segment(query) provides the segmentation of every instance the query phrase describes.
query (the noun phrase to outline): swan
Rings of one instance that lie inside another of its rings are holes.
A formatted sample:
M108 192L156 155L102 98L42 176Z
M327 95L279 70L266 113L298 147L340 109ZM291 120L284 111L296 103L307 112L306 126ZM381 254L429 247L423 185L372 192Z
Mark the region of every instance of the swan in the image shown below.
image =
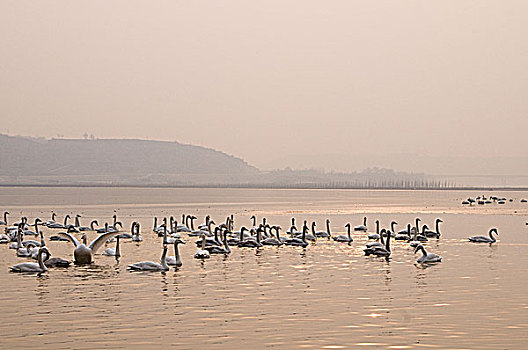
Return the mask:
M33 249L36 247L35 245L31 243L24 247L18 248L16 254L19 257L32 257L33 253Z
M437 218L435 222L435 231L428 230L424 231L424 235L427 237L432 238L436 237L437 239L439 238L441 234L439 228L439 224L444 221L439 218Z
M127 239L131 239L133 236L134 229L136 224L136 222L134 221L131 226L130 233L124 232L120 233L119 238Z
M411 246L413 246L413 244L417 244L420 242L428 241L427 237L425 237L421 232L419 235L419 232L415 230L413 234L413 235L412 239L409 239L408 242L411 242ZM428 228L427 225L423 225L422 230L422 232L426 232L424 231Z
M10 267L10 272L25 273L41 273L47 271L47 268L43 261L42 255L45 254L49 257L51 255L46 247L42 247L39 251L38 258L38 263L30 262L26 262L14 265Z
M366 244L366 248L368 248L383 247L385 244L384 238L386 235L386 229L381 229L381 231L378 237L377 241L373 242L369 242Z
M32 231L28 229L27 230L23 230L23 233L24 235L37 236L39 235L38 224L40 222L42 222L40 218L36 218L34 223L35 231Z
M78 230L81 231L95 231L96 229L94 225L99 225L98 221L96 220L92 220L89 227L83 226L78 227Z
M376 227L376 233L372 233L368 235L368 239L379 240L380 238L380 224L379 220L377 220L375 221Z
M403 231L405 233L402 233L402 231L398 231L400 232L394 236L395 240L400 241L409 241L411 238L411 224L407 224L407 229Z
M0 221L0 225L4 225L7 226L8 224L7 215L9 215L9 212L8 211L4 211L3 218L3 222L1 219Z
M350 246L350 244L353 240L351 236L351 227L350 223L345 224L345 228L347 228L347 235L342 235L334 236L332 237L334 241L339 242L345 242L349 244Z
M69 218L70 220L70 215L66 215L64 219L64 224L62 224L55 222L48 224L47 227L51 229L67 229L67 222Z
M49 239L51 241L64 241L69 242L69 239L63 237L59 235L53 235L55 236L50 236ZM72 227L69 227L67 230L68 234L69 233L75 232Z
M473 236L468 238L469 241L475 243L495 243L496 241L495 236L494 238L492 234L494 233L498 236L498 232L496 228L492 228L489 232L489 238L485 236Z
M180 256L178 246L178 244L185 244L184 240L179 239L177 239L173 241L174 247L175 256L172 256L166 257L166 261L167 265L171 265L173 266L180 267L182 266L182 262Z
M113 256L117 258L118 258L121 256L119 247L120 248L119 244L120 240L120 235L117 235L116 239L116 241L117 239L115 248L109 248L105 249L102 253L102 255L107 256Z
M157 225L158 218L156 217L154 217L154 222L152 231L156 233L160 233L162 229L162 225Z
M161 258L161 264L149 261L145 261L132 264L128 265L127 269L131 271L166 271L170 270L166 262L166 256L168 248L166 244L163 244L163 250Z
M132 230L132 241L136 242L140 242L143 240L140 231L140 223L136 221L135 230Z
M210 217L208 214L205 218L205 223L203 224L198 225L198 230L203 230L207 229L208 224L210 219Z
M354 231L359 231L366 232L367 230L367 217L364 217L363 220L363 224L354 227Z
M206 240L205 238L205 234L202 233L201 236L202 242L201 246L194 255L194 258L199 259L206 259L210 258L210 253L206 250L205 249L205 244Z
M395 227L398 223L396 221L392 221L391 224L391 230L387 233L390 233L391 237L395 237Z
M379 246L364 249L364 252L366 256L373 255L375 255L379 257L383 257L387 258L391 255L390 242L390 234L387 234L387 236L385 242L385 247Z
M419 223L421 220L418 216L415 221L416 222L416 226L412 229L416 230L414 231L419 233L420 231L419 227Z
M241 239L238 244L238 247L254 248L258 248L262 247L260 240L262 228L260 226L256 231L256 239L252 238L253 237L243 240L243 236L241 234Z
M187 226L189 216L187 216L184 214L182 214L182 223L181 225L177 225L176 223L176 232L191 232L191 229Z
M264 239L261 243L264 245L270 245L279 246L283 244L282 240L281 239L279 231L280 231L280 226L271 226L270 228L270 232L271 234L272 230L276 230L276 237L271 236L271 237ZM286 237L283 239L287 239Z
M53 258L49 258L49 257L46 253L46 260L44 261L44 265L49 268L60 267L66 268L70 266L70 262L61 258L57 257Z
M328 219L326 219L326 231L319 231L315 232L315 221L313 224L314 235L317 237L330 239L331 238L330 225L330 220Z
M193 216L188 217L190 221L190 224L191 232L194 232L195 231L194 224L194 220L198 219L197 218L197 217L193 215Z
M214 237L207 237L205 238L206 242L205 241L206 246L221 246L222 244L223 243L219 240L218 233L221 232L222 228L219 226L220 227L216 227L214 231ZM201 246L202 243L201 238L199 241L198 239L195 243L198 247Z
M206 217L207 224L205 227L202 225L199 226L199 230L195 231L192 232L188 234L190 237L195 236L201 236L202 234L206 235L210 237L213 236L212 229L211 231L211 226L216 224L214 220L210 220L209 216Z
M414 251L415 255L418 251L420 251L421 249L422 255L417 261L417 263L421 263L423 264L428 263L432 263L441 262L442 258L442 257L436 254L431 253L427 253L424 247L420 244L418 245L417 245Z
M111 239L118 235L118 232L110 232L102 233L87 246L86 239L87 238L86 233L83 233L82 238L82 244L72 235L68 232L62 232L57 234L62 237L67 239L74 244L75 248L74 253L74 262L77 264L88 264L92 263L92 256L97 253L97 251L106 241Z
M314 234L309 233L308 231L307 220L304 220L303 228L303 232L301 234L297 234L296 237L298 238L304 234L305 239L304 240L314 241L315 242L317 238ZM306 232L304 232L304 227L306 227L307 228ZM312 230L313 228L313 222L312 224Z
M114 233L119 232L119 228L118 230L117 226L120 226L121 229L122 228L122 224L119 220L112 225L108 225L108 223L105 223L105 226L96 230L96 233Z
M237 236L239 237L235 237L228 239L228 244L232 246L236 246L237 245L245 239L243 238L251 238L251 235L247 233L248 231L248 229L244 226L242 226L240 230L240 231L237 232Z
M285 245L297 246L301 246L304 247L308 246L308 243L305 238L306 237L306 233L308 230L308 228L305 224L303 227L302 235L300 239L295 237L286 239L284 242Z
M211 254L228 254L232 253L227 242L227 231L226 229L223 233L223 247L221 246L211 246L204 248Z
M49 227L49 225L53 224L55 223L55 219L56 213L55 214L52 210L51 215L51 219L46 221L43 225Z

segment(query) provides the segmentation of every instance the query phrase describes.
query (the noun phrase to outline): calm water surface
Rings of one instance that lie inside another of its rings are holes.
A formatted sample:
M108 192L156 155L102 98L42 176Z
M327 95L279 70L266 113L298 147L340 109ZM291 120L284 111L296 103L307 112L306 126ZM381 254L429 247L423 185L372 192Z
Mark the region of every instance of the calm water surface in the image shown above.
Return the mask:
M503 206L461 207L460 201L475 193L446 191L266 190L223 189L32 188L0 188L0 209L11 211L11 222L23 215L48 219L52 209L62 218L67 214L82 214L81 222L86 225L93 219L110 222L114 209L127 230L134 219L141 222L144 242L123 242L121 260L97 255L94 265L51 270L43 275L19 275L7 272L9 266L24 261L4 245L0 246L0 347L5 348L24 346L83 349L176 347L181 349L208 348L420 349L526 349L528 345L528 225L528 205L519 203L525 192L495 193L516 200ZM360 225L365 214L369 219L369 231L373 231L376 218L386 227L395 219L403 229L418 216L432 228L436 217L444 219L441 239L428 242L425 249L443 256L442 263L428 267L416 266L417 257L406 243L395 242L390 261L364 256L362 250L367 240L365 234L354 234L351 246L321 239L307 248L267 247L259 250L234 248L231 256L215 256L204 262L194 259L195 239L184 236L188 244L180 246L184 267L164 273L129 273L126 264L147 260L158 261L161 253L160 239L151 232L153 216L174 216L179 219L182 213L197 215L201 223L207 213L218 223L231 213L235 214L235 226L251 226L250 216L266 217L270 223L288 227L292 215L299 220L317 220L319 230L324 228L324 220L330 217L333 234L344 233L346 223ZM470 244L464 238L478 234L486 235L489 227L498 227L500 241L492 246ZM65 242L48 242L52 255L72 260L73 244ZM46 238L56 231L44 228Z

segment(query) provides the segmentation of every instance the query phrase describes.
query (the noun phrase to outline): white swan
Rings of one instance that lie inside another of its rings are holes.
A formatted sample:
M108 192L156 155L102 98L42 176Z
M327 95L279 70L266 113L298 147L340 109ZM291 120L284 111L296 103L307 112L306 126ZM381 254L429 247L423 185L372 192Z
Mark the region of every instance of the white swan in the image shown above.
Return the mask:
M344 242L350 244L353 240L351 236L351 227L350 223L345 224L345 228L347 228L347 235L342 235L334 236L332 237L334 241L339 242Z
M354 227L354 231L359 231L366 232L367 230L367 217L364 217L363 220L363 225L359 225Z
M473 236L468 238L469 241L475 243L495 243L496 241L495 236L494 238L492 234L494 233L498 236L498 232L496 228L492 228L489 232L489 238L485 236Z
M441 234L439 228L439 224L444 221L439 218L437 218L435 222L435 231L428 230L424 231L424 235L427 237L432 238L436 237L437 239L439 238Z
M286 239L284 242L285 245L296 246L300 246L304 247L308 246L308 242L306 240L306 233L308 230L308 228L306 224L303 227L301 238L297 238L295 237Z
M163 244L163 252L161 258L161 264L149 261L145 261L132 264L128 265L127 268L128 269L132 271L165 271L169 270L169 267L166 262L166 258L167 250L168 248L166 244Z
M85 226L82 226L78 227L78 230L81 231L94 231L97 229L93 226L95 225L99 225L98 221L96 220L92 220L89 227Z
M136 242L140 242L143 240L140 231L140 226L139 222L136 222L135 228L136 229L131 232L132 234L132 241Z
M316 237L326 238L330 239L331 238L330 225L330 220L328 219L326 219L326 231L316 231L315 234ZM314 230L315 228L315 221L314 223Z
M274 238L272 234L272 236L265 239L260 242L264 245L270 245L279 246L283 244L283 242L280 236L280 226L276 226L276 225L270 227L270 232L271 234L273 230L276 230L276 234ZM284 239L287 239L285 236Z
M390 233L387 233L385 243L385 247L381 246L376 246L369 248L364 249L364 252L366 256L373 255L375 255L379 257L385 257L387 260L391 254L390 244L390 240L391 236ZM381 238L383 238L383 231L380 235Z
M46 247L42 247L39 251L38 258L38 263L30 262L26 262L14 265L10 267L10 272L25 273L41 273L47 271L47 268L43 262L42 254L47 254L48 258L51 255Z
M51 229L67 229L67 225L68 219L71 217L68 215L66 215L64 219L64 223L62 224L55 222L48 224L47 227Z
M199 259L206 259L210 258L210 254L209 251L205 250L206 239L205 238L205 234L202 233L201 236L202 241L201 246L201 248L197 250L198 251L194 254L194 258Z
M227 239L227 229L220 233L223 235L222 243L223 241L223 246L219 246L213 245L214 246L205 247L205 249L209 251L210 254L230 254L231 250L228 244Z
M424 247L420 244L418 245L417 245L414 251L415 255L418 251L422 250L422 255L417 261L417 263L432 263L441 262L442 258L442 257L436 254L431 253L427 253Z
M3 221L0 220L0 225L7 225L7 215L9 215L9 212L7 211L5 211L3 215Z
M112 232L102 233L87 246L86 239L86 234L83 234L82 237L83 243L81 243L72 235L68 232L61 232L57 234L63 238L67 239L74 244L75 248L74 253L74 262L77 264L88 264L92 263L92 259L93 255L97 253L97 250L108 240L113 238L119 234L119 232Z
M115 248L109 248L105 249L102 253L102 255L107 256L112 256L118 258L121 256L120 251L120 235L117 235L116 239L116 241L117 239Z
M182 266L182 262L180 256L178 246L180 244L185 244L185 242L184 241L180 239L176 239L173 244L174 244L174 248L175 256L172 256L166 257L166 263L173 266L180 267Z

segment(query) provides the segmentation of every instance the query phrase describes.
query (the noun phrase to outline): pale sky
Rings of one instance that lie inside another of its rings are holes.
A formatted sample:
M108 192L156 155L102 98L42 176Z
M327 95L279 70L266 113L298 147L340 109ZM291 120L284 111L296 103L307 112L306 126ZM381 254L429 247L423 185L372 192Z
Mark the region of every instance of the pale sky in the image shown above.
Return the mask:
M419 153L425 155L504 156L527 156L528 106L528 1L315 1L311 0L295 1L4 1L0 1L0 133L53 137L58 134L79 139L86 132L101 138L142 138L172 140L214 148L241 157L256 167L265 167L284 155Z

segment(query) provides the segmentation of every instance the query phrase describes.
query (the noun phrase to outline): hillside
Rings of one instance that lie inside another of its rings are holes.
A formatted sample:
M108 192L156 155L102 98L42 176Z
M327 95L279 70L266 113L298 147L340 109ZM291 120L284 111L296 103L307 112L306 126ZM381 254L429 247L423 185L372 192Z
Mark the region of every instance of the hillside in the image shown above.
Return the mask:
M175 177L186 182L210 182L227 177L232 181L242 181L244 177L257 174L258 170L240 159L215 150L202 147L171 142L127 139L53 139L49 140L28 138L15 136L0 135L0 177L16 177L17 181L37 177L49 180L53 179L82 180L86 181L116 179L134 179L145 182L157 177L168 178Z

